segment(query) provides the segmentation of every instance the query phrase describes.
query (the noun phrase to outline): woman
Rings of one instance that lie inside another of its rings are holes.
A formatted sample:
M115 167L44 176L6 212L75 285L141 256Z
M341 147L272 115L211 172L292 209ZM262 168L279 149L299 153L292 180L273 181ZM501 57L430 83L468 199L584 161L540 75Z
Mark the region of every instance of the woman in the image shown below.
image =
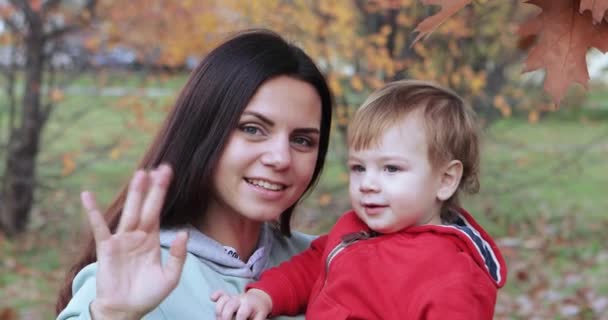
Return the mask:
M92 194L82 193L82 201L88 213L94 236L67 278L57 304L58 319L138 319L146 315L146 319L209 319L215 317L215 307L209 296L217 288L233 293L239 292L263 270L283 261L309 246L310 237L290 231L290 219L295 205L317 180L327 152L331 119L331 96L324 78L310 58L301 50L269 31L257 30L240 34L226 41L211 52L192 73L160 131L144 156L139 170L105 213L106 223L97 209Z

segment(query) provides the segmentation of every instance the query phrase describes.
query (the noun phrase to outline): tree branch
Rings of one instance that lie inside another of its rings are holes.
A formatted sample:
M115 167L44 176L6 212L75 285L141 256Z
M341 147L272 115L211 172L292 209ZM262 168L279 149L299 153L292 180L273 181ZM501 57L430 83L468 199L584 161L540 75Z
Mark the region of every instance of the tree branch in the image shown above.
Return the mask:
M11 19L6 19L4 20L3 20L5 25L7 25L9 29L13 31L14 33L22 35L22 30L20 30L16 23Z
M32 20L36 19L36 15L29 4L28 1L20 0L9 0L11 4L15 7L20 9L23 13L25 15L25 19L28 21L32 21Z
M41 9L43 17L44 15L45 17L47 13L51 10L57 7L61 2L61 0L46 0L42 5L42 9Z
M80 29L85 25L94 17L95 13L96 0L90 0L83 6L83 10L81 13L76 19L78 22L61 27L48 32L44 36L45 40L51 40L62 36L69 33L76 31ZM85 14L89 14L87 18L85 18Z

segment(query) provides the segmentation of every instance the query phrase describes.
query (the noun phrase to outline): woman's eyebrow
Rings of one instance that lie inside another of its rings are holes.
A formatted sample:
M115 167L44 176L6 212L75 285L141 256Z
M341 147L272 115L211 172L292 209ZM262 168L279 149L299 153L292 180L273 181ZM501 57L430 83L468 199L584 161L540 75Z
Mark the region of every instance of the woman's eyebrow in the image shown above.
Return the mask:
M271 126L271 127L275 125L274 121L273 121L268 118L257 112L251 111L243 111L243 114L246 115L250 115L255 117L269 126Z
M295 133L306 134L316 134L320 135L320 130L317 128L299 128L294 130Z
M253 116L257 118L272 128L275 124L275 122L263 115L257 112L253 111L245 111L244 110L243 115L248 115ZM319 129L315 127L312 127L308 128L298 128L293 131L297 133L310 134L320 134L320 129Z

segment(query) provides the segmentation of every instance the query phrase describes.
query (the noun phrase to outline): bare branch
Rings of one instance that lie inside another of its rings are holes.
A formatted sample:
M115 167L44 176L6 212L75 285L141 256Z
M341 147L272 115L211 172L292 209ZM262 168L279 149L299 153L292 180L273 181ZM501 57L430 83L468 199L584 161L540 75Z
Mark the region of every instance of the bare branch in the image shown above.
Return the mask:
M68 25L64 27L59 28L49 32L44 35L45 40L52 40L63 36L69 33L79 30L79 29L83 26L75 24L71 24L73 25Z
M24 14L27 21L32 21L36 19L36 14L30 6L28 1L20 0L9 0L11 4L15 7L20 9L23 13Z
M44 15L45 17L47 13L53 9L55 9L61 2L61 0L46 0L42 5L42 9L41 9L43 17Z
M22 31L12 19L7 19L3 20L5 25L7 25L9 29L13 32L17 34L22 34Z
M89 0L83 7L83 11L75 18L76 22L48 32L44 36L45 40L51 40L60 37L64 35L78 30L90 23L95 15L95 8L97 1L95 0Z

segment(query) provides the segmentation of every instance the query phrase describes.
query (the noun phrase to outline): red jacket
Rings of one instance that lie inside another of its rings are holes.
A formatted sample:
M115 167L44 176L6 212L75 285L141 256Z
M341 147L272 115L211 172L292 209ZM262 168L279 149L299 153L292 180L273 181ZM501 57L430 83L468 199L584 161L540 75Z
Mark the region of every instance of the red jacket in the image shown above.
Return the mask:
M504 285L506 278L506 266L500 252L493 241L465 210L461 210L456 224L448 226L428 225L411 227L396 233L375 235L352 211L343 215L329 233L313 241L310 248L277 267L264 272L260 280L246 287L262 289L271 296L273 303L272 315L296 315L306 310L306 319L338 320L345 319L442 319L459 320L492 319L497 295L497 289Z

